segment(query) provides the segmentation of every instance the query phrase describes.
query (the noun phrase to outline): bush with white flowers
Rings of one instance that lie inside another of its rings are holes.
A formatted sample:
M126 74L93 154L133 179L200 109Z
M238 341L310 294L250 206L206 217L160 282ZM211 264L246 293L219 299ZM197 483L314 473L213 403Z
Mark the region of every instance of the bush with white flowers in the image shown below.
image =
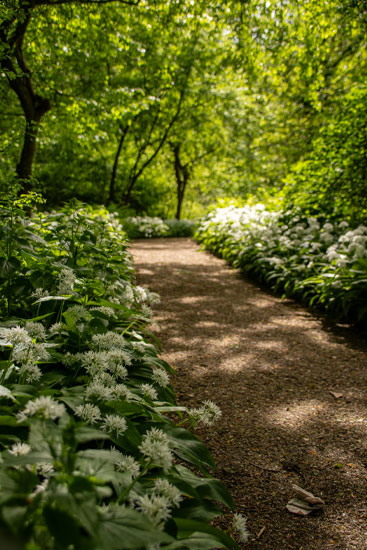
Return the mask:
M0 442L0 519L3 535L17 537L33 550L73 549L104 550L159 548L170 550L181 548L237 548L231 535L207 523L222 512L219 503L225 508L234 509L231 498L219 481L210 476L214 463L207 449L193 434L181 426L199 421L209 424L221 415L219 409L209 402L193 411L177 405L169 380L172 368L158 357L156 349L148 340L149 304L157 301L157 295L133 284L132 261L126 247L126 237L116 216L78 204L57 212L27 215L29 204L15 197L2 203L0 209L0 287L1 291L0 360Z
M338 318L345 317L354 320L361 320L367 318L367 227L363 225L351 229L346 221L334 223L329 220L307 216L299 209L284 211L267 211L263 204L252 206L247 205L243 208L230 207L217 209L201 220L197 230L196 237L206 248L226 259L235 266L286 295L300 299L309 304L324 308Z
M133 239L140 238L173 237L193 237L195 222L188 220L166 219L164 220L158 217L140 216L136 216L134 217L129 217L122 220L122 224L129 238Z

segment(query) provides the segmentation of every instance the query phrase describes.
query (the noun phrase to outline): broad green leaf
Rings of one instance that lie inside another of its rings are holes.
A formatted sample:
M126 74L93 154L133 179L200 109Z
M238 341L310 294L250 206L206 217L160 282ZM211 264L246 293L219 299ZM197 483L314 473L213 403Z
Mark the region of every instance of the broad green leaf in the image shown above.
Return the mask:
M188 537L193 534L206 534L210 536L212 540L216 540L220 547L231 549L238 549L237 543L230 537L222 531L212 526L202 522L194 520L181 518L175 518L174 520L177 526L178 530L178 537L183 539Z
M122 542L125 547L131 549L140 549L152 544L166 544L172 542L172 538L157 527L142 514L130 509L119 506L115 506L109 511L103 512L100 516L100 521L97 527L96 537L103 549L120 550Z

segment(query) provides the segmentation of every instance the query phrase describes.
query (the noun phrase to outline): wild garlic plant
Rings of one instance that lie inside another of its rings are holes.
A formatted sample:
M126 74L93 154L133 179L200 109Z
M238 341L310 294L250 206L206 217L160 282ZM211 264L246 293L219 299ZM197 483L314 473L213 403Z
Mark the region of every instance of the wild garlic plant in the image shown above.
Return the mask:
M162 219L158 217L142 216L133 216L120 220L130 239L143 238L172 237L193 237L196 222L185 219L181 220L173 219Z
M337 222L309 216L296 209L285 211L268 211L262 204L240 208L230 207L217 209L201 220L195 237L205 247L277 291L282 291L285 295L298 298L311 305L316 305L325 309L338 318L346 317L352 320L361 320L367 318L367 227L363 225L353 228L345 221Z
M170 383L171 367L161 359L149 338L149 304L157 302L158 296L134 284L132 264L125 235L116 217L103 210L77 204L57 212L29 214L28 209L18 204L9 209L18 225L10 252L2 242L3 259L10 268L2 272L0 285L4 293L0 331L0 445L0 515L2 532L15 534L33 550L96 550L158 548L197 548L197 539L204 548L237 548L231 535L208 524L225 509L233 510L233 503L226 489L211 474L215 466L207 449L193 434L179 425L184 421L210 423L221 413L210 401L191 411L177 404ZM5 205L1 213L4 225L9 207ZM8 228L2 238L10 239Z

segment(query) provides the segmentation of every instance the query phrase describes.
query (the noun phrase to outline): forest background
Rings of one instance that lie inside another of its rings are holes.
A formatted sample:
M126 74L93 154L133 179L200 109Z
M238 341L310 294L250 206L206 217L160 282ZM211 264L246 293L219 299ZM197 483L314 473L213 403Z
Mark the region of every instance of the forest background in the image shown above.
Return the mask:
M51 208L73 197L91 203L104 204L125 214L194 218L202 216L212 205L225 204L230 200L264 202L269 206L300 206L306 213L347 220L352 226L364 221L366 213L367 134L366 45L367 6L365 0L241 1L209 2L181 0L92 1L44 0L2 0L0 14L1 188L3 192L20 179L26 188L41 191Z
M142 548L236 548L249 539L245 517L235 512L233 500L221 482L211 477L215 466L207 448L184 426L209 425L222 413L210 399L193 409L177 404L169 379L174 370L160 358L149 328L157 296L136 284L127 239L126 215L139 223L147 217L178 218L197 220L196 237L205 247L276 291L325 310L334 321L346 318L357 323L367 320L367 173L366 0L223 0L0 0L0 401L1 424L0 435L0 535L29 550L65 548L112 550ZM223 530L210 525L214 518L226 514Z

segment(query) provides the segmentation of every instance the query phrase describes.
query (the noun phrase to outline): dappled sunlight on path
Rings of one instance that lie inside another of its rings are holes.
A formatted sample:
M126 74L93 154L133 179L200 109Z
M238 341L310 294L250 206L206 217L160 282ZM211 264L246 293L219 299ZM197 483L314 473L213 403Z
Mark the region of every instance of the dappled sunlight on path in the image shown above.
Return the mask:
M154 329L162 344L164 358L178 370L174 385L180 403L193 406L205 399L212 399L223 409L223 421L208 430L198 430L199 435L208 445L218 464L220 475L231 491L240 510L248 516L253 539L243 548L268 550L367 549L367 507L365 503L367 480L367 403L366 379L367 359L365 340L346 327L328 328L325 323L300 306L273 296L248 281L221 260L198 250L198 245L187 239L154 239L135 242L132 248L137 269L138 282L159 293L162 301L155 309L156 325ZM326 512L324 516L300 519L284 510L291 496L293 482L326 500Z

